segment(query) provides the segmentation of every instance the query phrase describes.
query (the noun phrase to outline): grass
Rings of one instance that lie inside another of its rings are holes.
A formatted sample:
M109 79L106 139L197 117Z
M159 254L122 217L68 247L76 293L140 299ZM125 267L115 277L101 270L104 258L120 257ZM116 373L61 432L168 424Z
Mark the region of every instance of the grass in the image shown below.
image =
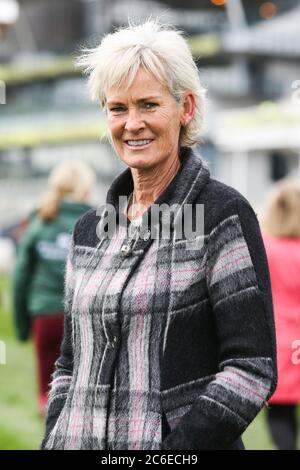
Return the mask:
M39 448L43 435L44 429L44 425L38 413L35 364L33 350L33 346L31 342L23 343L18 342L15 337L11 312L10 301L10 284L7 276L0 278L0 340L4 341L6 352L6 364L0 364L1 387L0 392L0 449L15 450L19 449L27 450Z
M1 387L0 392L0 450L22 450L39 449L44 430L44 425L39 416L37 406L37 398L35 362L32 342L21 343L16 340L13 327L10 299L10 278L1 276L0 281L0 340L5 342L6 350L6 365L0 364ZM264 409L249 426L242 437L247 450L270 450L275 449L267 429Z

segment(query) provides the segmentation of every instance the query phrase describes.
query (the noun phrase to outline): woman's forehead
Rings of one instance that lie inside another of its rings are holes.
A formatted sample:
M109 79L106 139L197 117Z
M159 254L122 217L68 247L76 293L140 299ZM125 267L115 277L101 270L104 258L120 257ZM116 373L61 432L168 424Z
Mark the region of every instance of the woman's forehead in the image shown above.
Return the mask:
M156 77L148 72L140 69L137 73L134 79L131 84L125 78L119 86L107 88L105 92L107 103L118 101L126 99L130 99L133 101L141 101L147 99L155 98L157 99L165 97L170 93L168 87L160 82Z

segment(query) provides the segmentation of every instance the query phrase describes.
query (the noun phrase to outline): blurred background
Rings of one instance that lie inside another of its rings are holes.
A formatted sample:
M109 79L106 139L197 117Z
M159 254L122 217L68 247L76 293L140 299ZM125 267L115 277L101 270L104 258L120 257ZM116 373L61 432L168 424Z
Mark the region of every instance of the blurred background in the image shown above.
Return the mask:
M65 159L76 158L86 161L97 174L97 183L92 196L94 204L104 204L107 189L113 178L123 167L106 142L99 140L106 123L98 104L89 100L85 79L73 65L74 56L83 45L94 46L100 42L102 35L127 22L128 16L140 21L152 15L183 29L187 33L203 84L208 90L204 138L199 150L210 166L212 176L234 187L245 195L259 213L267 193L275 183L286 177L300 181L300 0L188 0L158 1L136 0L0 0L0 381L0 449L35 449L39 447L43 432L43 423L36 409L35 397L36 391L35 364L32 343L18 343L12 326L10 280L14 265L17 245L52 168ZM262 411L245 433L244 439L247 449L274 449Z

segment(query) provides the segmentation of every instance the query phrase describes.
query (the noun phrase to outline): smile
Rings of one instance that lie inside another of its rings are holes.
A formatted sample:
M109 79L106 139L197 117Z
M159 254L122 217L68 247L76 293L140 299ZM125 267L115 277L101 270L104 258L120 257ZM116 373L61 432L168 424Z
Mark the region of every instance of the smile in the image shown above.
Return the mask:
M126 140L125 142L128 147L133 148L139 148L146 147L152 143L153 141L153 139L145 139L141 140L142 139L138 140Z

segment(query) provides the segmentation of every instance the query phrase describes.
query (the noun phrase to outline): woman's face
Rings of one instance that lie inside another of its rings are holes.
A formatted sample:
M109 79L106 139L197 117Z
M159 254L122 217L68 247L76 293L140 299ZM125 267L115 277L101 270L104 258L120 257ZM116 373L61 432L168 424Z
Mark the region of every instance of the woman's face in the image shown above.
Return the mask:
M177 103L167 88L160 83L155 77L144 69L140 68L130 88L111 88L106 91L108 126L112 141L116 151L122 161L131 168L147 169L162 163L169 158L178 157L179 143L179 136L181 124L191 112L186 105Z

